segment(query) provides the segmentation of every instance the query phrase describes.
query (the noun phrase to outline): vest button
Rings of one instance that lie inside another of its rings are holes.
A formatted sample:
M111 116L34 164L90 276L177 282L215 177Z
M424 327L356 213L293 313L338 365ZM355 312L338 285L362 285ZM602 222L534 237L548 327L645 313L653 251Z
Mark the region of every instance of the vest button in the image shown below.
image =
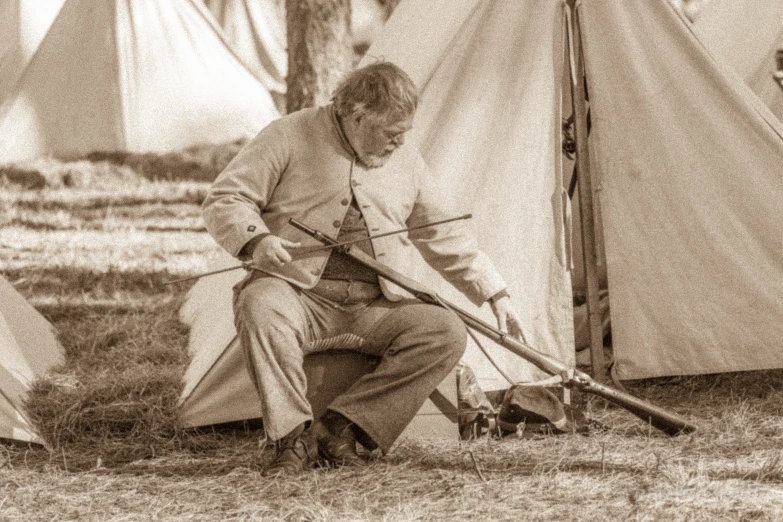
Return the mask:
M344 198L341 202L341 203L343 206L347 206L349 203L350 202L348 198Z
M336 228L340 228L341 224L341 222L340 220L336 220L333 222L333 226Z

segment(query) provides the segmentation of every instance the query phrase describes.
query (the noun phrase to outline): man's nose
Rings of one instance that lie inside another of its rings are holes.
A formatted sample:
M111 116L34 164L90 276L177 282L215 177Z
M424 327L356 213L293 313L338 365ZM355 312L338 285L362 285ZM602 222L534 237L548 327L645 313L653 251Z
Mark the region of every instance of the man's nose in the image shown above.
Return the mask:
M405 136L406 135L402 134L394 137L393 142L395 145L400 146L404 144L405 142Z

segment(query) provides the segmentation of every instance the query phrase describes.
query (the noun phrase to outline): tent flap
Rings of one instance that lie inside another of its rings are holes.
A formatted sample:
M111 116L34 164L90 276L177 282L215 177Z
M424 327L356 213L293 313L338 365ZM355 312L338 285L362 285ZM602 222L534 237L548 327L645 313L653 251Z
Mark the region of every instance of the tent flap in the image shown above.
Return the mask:
M603 219L611 304L612 334L617 374L624 379L783 367L783 321L783 237L776 219L782 196L783 146L780 123L770 116L760 100L720 62L713 58L666 0L625 0L621 2L582 0L580 11L592 121L590 151Z
M425 2L402 2L390 19L383 35L368 51L369 56L382 56L409 72L422 87L421 102L411 131L434 175L447 187L443 200L452 202L458 211L471 212L480 247L490 256L509 285L509 290L522 315L529 344L570 364L574 356L572 297L565 244L564 213L560 142L561 109L560 92L562 83L564 48L564 2L547 0L523 0L511 2L468 2L453 11L443 26L434 20L441 14ZM515 380L530 380L541 376L530 365L496 345L487 348L502 369ZM508 386L479 350L470 346L464 360L473 369L485 390ZM494 319L488 307L477 310L432 272L423 265L411 268L412 274L422 281L435 281L439 292L493 323ZM423 54L417 44L424 41L429 52Z
M779 119L783 119L783 91L773 78L776 68L775 56L778 49L783 48L783 2L752 0L710 0L704 7L693 25L694 30L705 47L726 61L742 78Z
M35 378L42 376L51 368L64 362L63 351L54 334L52 325L23 298L8 281L0 276L0 437L25 441L42 442L27 421L22 409L26 394Z

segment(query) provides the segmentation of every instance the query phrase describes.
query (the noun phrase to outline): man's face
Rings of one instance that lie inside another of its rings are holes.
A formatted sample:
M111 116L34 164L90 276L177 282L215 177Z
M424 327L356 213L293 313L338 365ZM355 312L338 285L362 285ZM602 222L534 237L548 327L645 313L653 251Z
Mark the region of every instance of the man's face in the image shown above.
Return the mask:
M359 161L369 168L375 168L383 166L388 160L392 153L405 142L405 134L412 128L413 114L403 119L389 122L380 121L365 116L358 120L356 128L356 141L355 146Z

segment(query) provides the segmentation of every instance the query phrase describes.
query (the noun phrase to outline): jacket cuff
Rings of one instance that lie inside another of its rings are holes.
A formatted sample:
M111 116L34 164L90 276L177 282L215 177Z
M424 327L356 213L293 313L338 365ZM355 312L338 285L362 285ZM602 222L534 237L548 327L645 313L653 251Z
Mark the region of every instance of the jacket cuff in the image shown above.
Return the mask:
M268 232L265 232L255 236L245 243L245 244L240 250L237 256L239 260L244 261L248 261L252 259L254 251L256 247L263 239L272 234Z
M504 297L510 297L510 295L507 290L507 289L504 288L490 297L487 301L491 304L493 304L500 299Z

